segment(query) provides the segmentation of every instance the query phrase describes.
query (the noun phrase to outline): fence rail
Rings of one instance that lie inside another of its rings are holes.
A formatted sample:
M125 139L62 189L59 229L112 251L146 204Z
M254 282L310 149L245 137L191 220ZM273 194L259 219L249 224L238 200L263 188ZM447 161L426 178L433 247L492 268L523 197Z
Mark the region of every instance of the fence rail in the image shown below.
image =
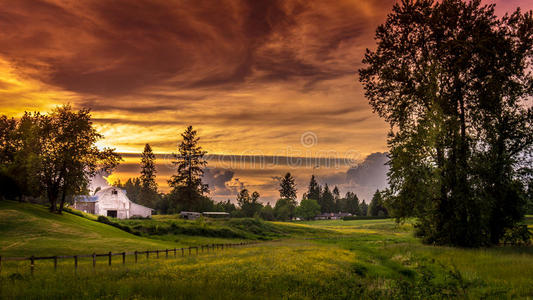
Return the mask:
M221 250L253 244L256 242L248 242L246 243L242 242L240 243L210 244L180 248L176 248L156 250L151 250L127 252L118 252L98 253L74 255L41 256L19 257L6 257L0 256L0 275L2 270L2 263L8 261L29 261L31 274L33 275L35 268L35 262L39 260L53 260L54 264L54 269L57 269L58 259L74 259L74 268L78 269L78 260L81 258L92 258L92 264L93 268L96 268L96 257L108 257L108 265L112 266L112 256L122 256L122 264L126 264L126 256L134 255L134 263L138 263L138 258L141 254L147 258L145 259L150 259L150 254L156 254L156 258L159 258L160 254L164 255L167 259L171 255L175 257L179 256L183 257L206 252L212 252L216 250Z

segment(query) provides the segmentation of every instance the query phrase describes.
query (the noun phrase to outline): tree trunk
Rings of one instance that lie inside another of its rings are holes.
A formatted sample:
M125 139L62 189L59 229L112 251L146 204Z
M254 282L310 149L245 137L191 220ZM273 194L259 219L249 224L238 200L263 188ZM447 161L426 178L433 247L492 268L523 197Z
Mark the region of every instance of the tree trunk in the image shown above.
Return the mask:
M61 198L60 205L58 213L61 214L63 210L66 197L65 187L62 192L62 196Z
M55 212L56 210L56 199L50 192L49 196L50 208L50 212Z

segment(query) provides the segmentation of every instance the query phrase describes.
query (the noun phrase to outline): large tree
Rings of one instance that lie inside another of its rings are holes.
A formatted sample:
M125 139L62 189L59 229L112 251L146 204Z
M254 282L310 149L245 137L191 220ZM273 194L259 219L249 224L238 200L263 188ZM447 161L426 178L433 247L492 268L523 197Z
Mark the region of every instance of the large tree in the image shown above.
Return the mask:
M497 19L492 5L482 6L479 1L446 0L438 2L431 0L405 1L395 5L385 24L378 27L376 34L378 45L375 51L368 50L363 61L367 66L359 71L366 95L375 111L389 122L391 129L388 140L390 151L390 163L388 200L395 215L400 218L418 216L418 229L425 242L466 246L474 246L498 243L505 229L513 227L523 216L523 187L520 168L528 163L523 160L533 143L533 112L523 104L533 93L533 78L530 70L533 51L533 20L531 11L523 14L518 10L510 16Z
M200 139L197 135L197 131L192 128L192 126L188 126L186 130L181 134L182 140L178 148L178 153L174 155L175 161L171 162L177 167L177 173L173 175L168 182L172 189L172 193L178 203L184 209L189 209L194 210L199 209L201 203L206 201L204 194L209 193L208 186L202 182L202 177L204 173L203 168L208 164L204 157L206 153L199 144Z
M41 191L40 186L39 179L41 144L40 142L41 134L41 130L40 125L41 115L38 113L33 114L25 112L23 116L18 120L4 116L0 116L0 173L2 177L0 181L0 192L4 195L8 195L8 198L18 198L21 202L25 196L38 197Z
M140 179L142 190L141 189L140 203L150 207L154 207L158 197L156 178L155 160L155 156L150 145L146 144L141 157L141 174Z
M105 148L100 150L95 143L103 137L97 132L92 123L89 109L82 109L76 112L68 105L55 108L49 115L34 115L38 120L41 146L39 155L40 169L38 173L38 177L50 204L50 211L61 213L67 198L74 195L86 193L89 181L99 170L108 172L117 166L121 158L113 149Z

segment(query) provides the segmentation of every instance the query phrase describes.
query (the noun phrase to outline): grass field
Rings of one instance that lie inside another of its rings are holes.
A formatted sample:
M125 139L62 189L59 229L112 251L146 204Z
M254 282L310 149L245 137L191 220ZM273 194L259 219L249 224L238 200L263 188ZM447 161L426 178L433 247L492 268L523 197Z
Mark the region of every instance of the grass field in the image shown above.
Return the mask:
M254 299L258 298L283 299L431 299L454 298L474 299L533 298L533 247L496 247L485 249L463 249L423 245L412 235L412 227L409 223L398 226L391 220L358 220L353 221L325 221L290 223L267 223L273 226L284 228L280 238L239 248L233 248L197 255L173 258L141 259L135 265L129 258L126 265L114 264L110 267L102 260L94 271L89 260L81 261L79 270L75 273L71 263L60 263L58 270L54 271L51 263L39 262L34 275L30 275L27 262L5 262L0 276L0 298L132 299L151 298L180 299ZM106 225L97 223L91 225L83 223L82 228L97 230L104 239L119 239L124 247L132 243L169 243L165 240L133 236ZM48 230L46 234L36 235L31 231L20 231L20 237L35 237L25 241L26 245L34 249L66 237L74 241L71 235ZM2 223L6 218L39 208L11 203L10 210L1 205ZM43 222L81 221L70 216L50 216L43 210ZM4 255L5 239L7 230L0 232L0 254ZM151 227L158 219L145 223ZM66 226L78 226L71 223L60 223ZM43 223L43 228L52 226L47 223ZM22 216L17 223L24 224ZM76 243L85 244L79 238ZM78 248L68 248L67 252ZM180 236L172 233L173 238Z

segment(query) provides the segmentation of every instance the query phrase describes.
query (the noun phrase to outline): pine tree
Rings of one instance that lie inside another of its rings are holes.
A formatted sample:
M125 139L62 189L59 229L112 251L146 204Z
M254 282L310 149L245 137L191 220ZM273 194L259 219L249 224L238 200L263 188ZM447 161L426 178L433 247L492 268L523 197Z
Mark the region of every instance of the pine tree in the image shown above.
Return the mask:
M346 212L356 215L360 214L359 206L360 208L359 200L356 194L352 192L347 192L345 198L346 204L345 208L344 208Z
M280 194L280 198L283 198L292 200L296 200L297 197L296 192L297 192L296 187L294 180L294 179L290 173L286 173L286 175L282 179L280 183L280 188L279 190Z
M173 188L172 193L175 198L184 208L193 210L197 208L201 201L203 201L204 194L209 192L207 184L202 183L203 168L208 164L204 157L206 153L199 145L199 137L197 137L197 131L193 130L192 126L188 126L184 133L181 134L183 139L178 148L178 154L173 154L176 161L171 162L177 167L177 174L173 175L169 181L169 185Z
M321 212L326 213L330 213L334 212L335 208L335 206L334 197L327 184L327 182L324 187L324 189L321 196L322 204L321 208Z
M146 144L141 158L141 174L140 178L143 189L149 190L157 192L157 184L155 180L156 176L155 161L155 156L149 144Z
M149 144L146 144L144 150L142 154L141 163L141 174L140 179L141 185L142 191L141 189L140 203L149 207L153 207L157 199L157 184L155 180L156 176L155 161L155 156Z
M334 186L334 188L332 192L333 193L334 201L334 211L336 212L340 212L342 209L342 201L340 197L340 192L337 186Z
M308 191L306 195L306 198L309 199L313 199L318 201L319 203L320 193L320 187L316 180L314 175L312 175L310 181Z
M361 216L367 216L368 214L368 206L364 200L363 200L359 206L359 211Z

